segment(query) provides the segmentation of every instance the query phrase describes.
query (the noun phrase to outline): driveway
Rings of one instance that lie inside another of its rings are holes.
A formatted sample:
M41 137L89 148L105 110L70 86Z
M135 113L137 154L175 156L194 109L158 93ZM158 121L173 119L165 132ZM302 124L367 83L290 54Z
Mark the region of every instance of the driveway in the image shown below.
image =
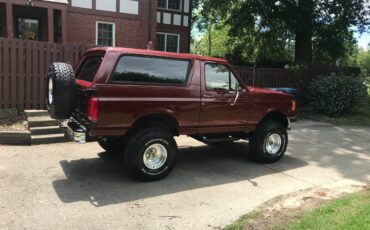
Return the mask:
M178 137L179 153L177 164L171 175L163 181L148 183L140 183L130 180L126 175L119 158L107 157L96 143L82 144L61 144L25 147L9 146L0 146L0 229L160 229L212 229L226 225L273 197L312 187L325 186L334 186L338 184L361 184L370 182L370 128L352 127L339 127L307 121L302 121L290 133L290 144L286 157L277 163L269 165L258 165L247 158L248 142L241 142L220 148L208 146L186 137Z

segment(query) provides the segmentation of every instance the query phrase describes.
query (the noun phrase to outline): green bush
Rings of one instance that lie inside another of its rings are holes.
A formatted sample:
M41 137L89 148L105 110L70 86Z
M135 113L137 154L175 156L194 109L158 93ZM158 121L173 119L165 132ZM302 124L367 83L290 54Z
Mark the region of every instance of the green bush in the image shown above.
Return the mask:
M339 116L347 112L351 112L354 108L360 104L361 100L367 96L367 87L365 83L363 78L358 78L342 76L330 76L316 79L310 84L307 97L308 105L311 111L314 112L329 116Z

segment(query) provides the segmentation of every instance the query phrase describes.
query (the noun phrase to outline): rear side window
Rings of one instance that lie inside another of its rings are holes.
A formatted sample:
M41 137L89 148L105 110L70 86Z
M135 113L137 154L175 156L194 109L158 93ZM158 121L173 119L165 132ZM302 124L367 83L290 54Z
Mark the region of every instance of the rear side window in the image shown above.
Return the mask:
M153 57L129 56L122 56L118 62L116 68L111 77L111 82L124 82L128 83L149 84L159 84L182 85L186 85L189 66L190 62L187 60L169 59Z
M103 56L99 55L100 56L91 56L86 58L81 65L78 71L77 72L76 77L77 79L86 81L91 82L93 81L96 74L103 60Z

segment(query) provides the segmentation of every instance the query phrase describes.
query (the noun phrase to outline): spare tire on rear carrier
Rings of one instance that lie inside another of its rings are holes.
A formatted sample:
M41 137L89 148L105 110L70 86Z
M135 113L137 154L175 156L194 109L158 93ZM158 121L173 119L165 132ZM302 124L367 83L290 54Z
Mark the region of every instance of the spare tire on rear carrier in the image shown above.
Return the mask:
M73 68L70 64L64 63L53 63L49 68L48 76L47 81L47 96L46 100L47 108L51 117L51 118L61 120L70 118L72 114L75 109L76 103L76 93L75 74Z

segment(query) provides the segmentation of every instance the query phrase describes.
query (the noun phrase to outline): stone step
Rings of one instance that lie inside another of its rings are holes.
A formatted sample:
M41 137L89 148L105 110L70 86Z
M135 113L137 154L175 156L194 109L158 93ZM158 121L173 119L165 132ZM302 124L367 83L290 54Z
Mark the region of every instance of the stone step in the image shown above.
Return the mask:
M31 143L31 136L29 131L0 131L0 146L1 144L10 145L30 145Z
M25 110L25 112L27 116L28 117L32 117L45 116L49 116L49 114L47 110Z
M31 135L41 135L58 134L64 134L64 133L66 130L66 128L61 128L58 126L46 126L42 127L30 127Z
M65 138L64 134L51 134L47 135L35 135L31 137L31 138L32 145L36 145L51 144L58 143L71 142L66 138Z
M32 117L27 117L28 119L29 127L37 127L54 126L58 126L58 124L57 120L52 119L48 116L30 116Z

